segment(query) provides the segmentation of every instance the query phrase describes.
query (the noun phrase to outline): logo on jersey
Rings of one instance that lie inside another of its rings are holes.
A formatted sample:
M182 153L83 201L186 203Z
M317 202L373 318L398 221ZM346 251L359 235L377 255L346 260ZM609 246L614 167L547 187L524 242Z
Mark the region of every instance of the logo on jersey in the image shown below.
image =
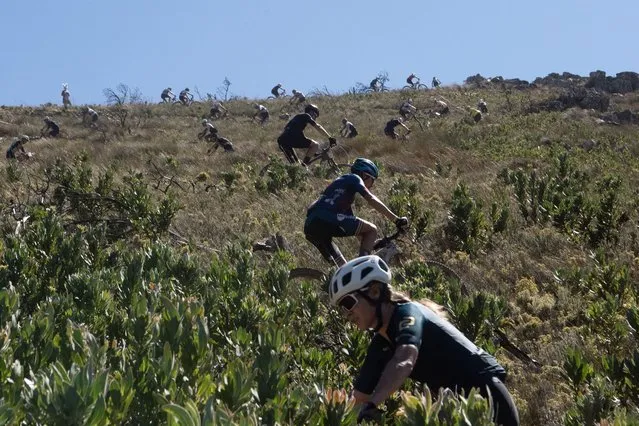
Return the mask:
M410 316L401 320L399 324L399 329L400 331L404 329L408 328L414 325L415 323L415 318L411 316Z

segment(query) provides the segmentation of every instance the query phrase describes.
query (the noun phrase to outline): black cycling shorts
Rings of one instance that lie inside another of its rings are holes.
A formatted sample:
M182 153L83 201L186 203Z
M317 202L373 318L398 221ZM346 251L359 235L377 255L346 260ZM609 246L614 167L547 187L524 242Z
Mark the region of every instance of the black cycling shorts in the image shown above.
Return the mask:
M297 134L289 134L283 133L278 139L278 144L285 148L309 148L313 142L310 138L305 137L303 133Z
M398 137L397 136L396 131L395 133L394 128L388 127L387 126L384 130L384 134L387 136L394 138Z

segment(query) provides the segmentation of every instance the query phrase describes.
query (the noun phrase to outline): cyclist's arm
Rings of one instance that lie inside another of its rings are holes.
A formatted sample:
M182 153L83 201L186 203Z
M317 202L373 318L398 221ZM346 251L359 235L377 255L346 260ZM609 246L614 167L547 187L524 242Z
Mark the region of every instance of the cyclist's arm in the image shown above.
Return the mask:
M392 359L386 364L379 381L372 394L366 400L378 405L385 401L389 396L399 389L411 373L415 365L419 352L417 346L410 344L405 344L397 347ZM354 394L356 400L358 396Z
M400 218L392 212L382 201L373 194L369 192L370 196L366 197L365 198L369 205L381 214L390 220L395 221Z
M325 134L327 138L331 138L331 135L318 123L316 121L314 125L313 125L317 130L322 132Z
M409 132L412 131L403 123L398 123L403 127Z

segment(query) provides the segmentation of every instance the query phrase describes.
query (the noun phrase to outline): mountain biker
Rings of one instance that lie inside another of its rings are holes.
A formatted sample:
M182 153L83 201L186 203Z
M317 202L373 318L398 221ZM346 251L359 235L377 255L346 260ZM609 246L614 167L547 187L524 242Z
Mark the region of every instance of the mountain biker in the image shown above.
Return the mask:
M282 88L282 84L280 83L277 84L277 85L272 88L271 93L275 98L279 98L281 96L285 93L285 89Z
M490 392L494 406L493 420L497 424L509 426L519 424L518 412L510 394L503 383L507 373L495 358L477 346L452 324L448 320L442 307L427 299L417 302L394 290L391 285L392 271L382 259L373 254L351 260L336 271L329 286L330 303L344 313L347 320L353 323L361 330L371 330L375 332L369 345L366 357L354 382L352 395L360 406L358 421L374 419L379 412L376 408L401 387L407 378L427 384L432 394L436 396L443 387L468 395L472 388L479 388L480 393L486 398Z
M434 76L432 80L432 87L435 88L439 87L441 84L440 80L436 77Z
M221 145L225 152L230 152L234 151L233 144L226 138L220 137L217 133L213 133L211 139L209 139L209 142L214 142L214 144L207 150L207 154L210 154L213 150L218 151L217 150Z
M482 115L481 111L475 108L469 107L468 107L471 117L475 123L477 123L482 120Z
M355 216L352 210L352 206L356 194L360 194L368 203L372 207L381 214L395 223L398 228L408 227L408 219L404 217L399 217L374 195L369 191L379 175L377 166L370 160L363 158L357 158L351 167L351 173L342 176L333 181L322 193L319 198L308 207L304 230L305 236L320 252L326 261L335 263L339 266L343 265L346 261L339 249L332 241L332 237L340 237L357 236L360 241L359 255L369 255L373 249L377 236L377 227L372 223Z
M65 111L70 105L71 107L70 94L68 90L68 84L64 83L63 88L61 93L63 104Z
M202 119L201 123L204 128L197 136L199 140L203 138L207 141L212 142L217 138L217 134L218 130L213 124L206 119Z
M408 119L411 116L417 111L417 109L413 104L413 100L409 98L409 99L405 101L401 104L399 109L399 113L404 119Z
M294 89L292 91L292 95L291 99L289 103L292 103L301 104L307 101L303 93Z
M411 130L403 123L403 118L399 117L395 119L392 119L386 123L384 130L384 134L389 137L393 139L397 139L400 135L394 130L398 126L402 126L407 130L406 135L410 134Z
M161 98L163 102L168 103L174 100L175 96L172 92L172 87L168 87L163 90L161 94Z
M179 100L183 105L187 105L188 106L193 100L193 96L190 92L190 88L185 88L184 90L180 92L179 96Z
M370 82L369 87L371 91L377 92L381 90L382 83L380 78L378 77L376 77Z
M21 159L28 155L26 151L25 152L24 145L30 140L29 136L25 135L21 135L12 143L6 152L6 159Z
M48 134L47 135L51 137L56 137L59 135L60 131L59 125L52 120L48 116L43 119L45 125L41 130L41 134L45 135L44 134L44 132L48 130Z
M477 107L480 111L483 114L488 113L488 109L486 101L482 98L478 101Z
M441 100L436 100L437 107L437 111L436 112L440 115L445 115L449 113L450 111L449 107L448 107L447 103Z
M223 105L221 101L215 99L212 104L210 110L209 114L211 118L219 118L226 114L228 111Z
M260 125L264 125L269 119L270 115L268 109L264 106L258 103L254 104L255 109L257 110L253 117L253 121L254 120L259 117L259 123Z
M416 87L416 85L420 83L420 79L413 73L412 73L407 77L406 81L408 84L409 85L414 88Z
M358 132L354 125L349 121L345 118L343 118L342 121L343 126L341 130L340 131L340 135L343 137L349 138L353 138L357 136Z
M287 159L291 163L300 162L293 148L307 148L302 164L307 165L313 155L315 155L319 149L319 143L304 136L304 130L309 124L326 135L331 145L335 145L336 141L320 124L315 121L320 115L318 107L312 104L308 104L305 108L303 113L298 114L292 117L286 125L282 133L278 138L278 146L284 153Z
M88 122L92 125L90 126L95 126L97 121L99 117L97 112L91 108L87 106L86 105L83 109L83 122Z

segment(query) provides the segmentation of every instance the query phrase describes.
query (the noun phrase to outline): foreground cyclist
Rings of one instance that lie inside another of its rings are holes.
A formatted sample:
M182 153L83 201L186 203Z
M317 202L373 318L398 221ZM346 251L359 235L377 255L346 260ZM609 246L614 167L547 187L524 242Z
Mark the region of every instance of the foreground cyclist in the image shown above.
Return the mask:
M399 229L408 226L408 219L404 217L399 217L394 213L381 201L369 191L378 176L378 167L371 161L364 158L357 158L351 167L351 173L338 178L329 185L322 193L318 199L309 206L304 227L305 236L316 247L327 261L341 266L346 263L345 258L332 240L333 237L340 237L357 236L360 240L359 256L370 254L377 238L377 227L372 223L355 216L352 210L352 206L356 194L360 194L374 209L395 223Z
M326 135L331 145L335 145L336 141L320 124L315 121L320 115L318 107L312 104L305 106L304 112L296 115L291 118L286 125L283 132L278 138L278 145L283 152L290 163L297 163L299 160L293 148L303 148L307 149L302 164L308 164L312 156L316 154L319 149L319 143L306 137L304 134L305 127L309 124Z
M330 302L341 310L359 329L375 331L364 362L355 381L353 395L357 403L362 403L357 421L371 420L379 416L377 407L401 387L407 378L427 384L433 394L437 394L440 388L447 388L468 394L472 388L477 388L485 398L490 391L494 407L494 421L500 425L519 425L518 413L511 396L503 382L506 372L494 357L480 349L447 320L443 308L431 301L415 302L391 287L391 272L387 264L378 256L372 255L353 259L338 269L332 278L329 289Z

